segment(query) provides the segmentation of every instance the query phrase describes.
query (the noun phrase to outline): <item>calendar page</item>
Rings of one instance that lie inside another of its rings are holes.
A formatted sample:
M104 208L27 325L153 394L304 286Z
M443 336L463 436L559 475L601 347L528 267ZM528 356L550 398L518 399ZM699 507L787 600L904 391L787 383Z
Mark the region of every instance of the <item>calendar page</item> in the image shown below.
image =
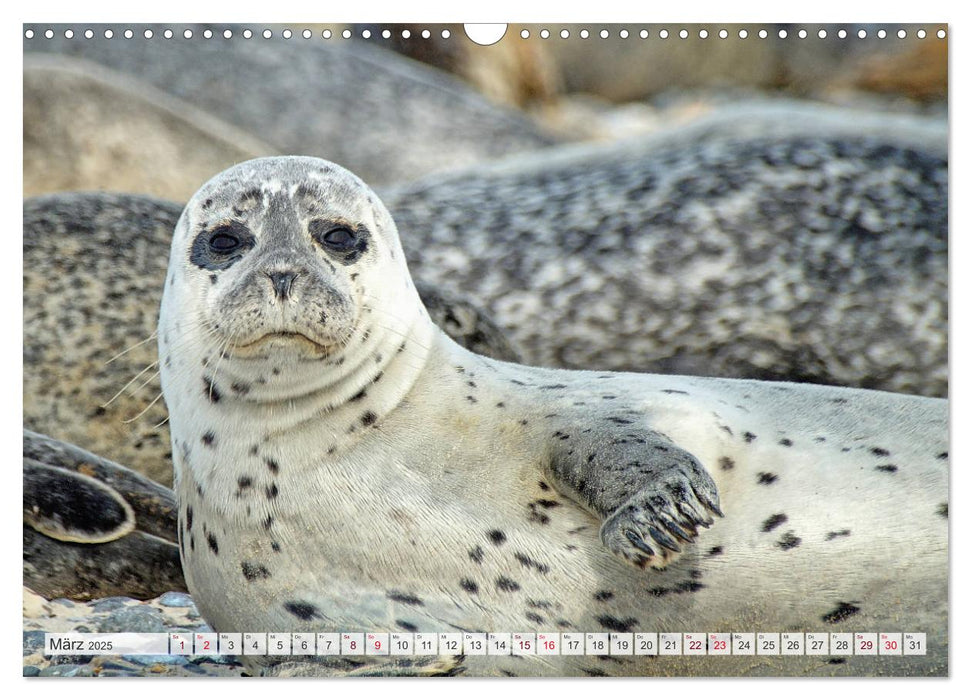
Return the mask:
M23 36L23 676L79 677L627 676L924 677L949 675L948 178L948 24L867 23L193 24L24 23Z

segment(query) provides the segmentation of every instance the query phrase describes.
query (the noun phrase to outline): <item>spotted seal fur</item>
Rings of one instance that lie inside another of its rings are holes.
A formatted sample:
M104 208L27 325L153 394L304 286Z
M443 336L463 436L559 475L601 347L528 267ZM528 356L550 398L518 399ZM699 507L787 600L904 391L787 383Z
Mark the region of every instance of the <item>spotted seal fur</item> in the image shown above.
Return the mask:
M186 580L200 611L216 630L507 631L651 631L916 630L928 633L927 657L811 657L465 657L468 673L519 675L753 674L757 675L940 674L947 671L947 404L943 400L813 385L534 368L482 358L454 344L430 322L411 283L393 220L367 185L337 166L317 159L289 157L245 162L212 179L191 199L176 228L158 325L162 385L170 416L179 510L179 535Z
M483 303L532 364L577 369L598 369L810 382L945 397L948 379L948 133L946 120L767 100L726 107L688 126L670 127L650 136L613 144L568 146L378 190L398 226L411 268L417 277L455 286Z

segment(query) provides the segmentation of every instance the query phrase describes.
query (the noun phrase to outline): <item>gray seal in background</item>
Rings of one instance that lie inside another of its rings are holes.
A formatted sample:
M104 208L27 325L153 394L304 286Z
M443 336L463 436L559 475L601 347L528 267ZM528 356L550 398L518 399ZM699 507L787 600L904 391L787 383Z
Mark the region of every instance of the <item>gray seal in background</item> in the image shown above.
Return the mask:
M947 124L942 120L884 115L784 102L730 108L690 126L614 146L571 146L379 191L397 224L412 270L425 280L450 282L483 303L524 352L524 362L548 366L807 381L936 396L947 394L947 316L948 185Z
M133 76L249 132L281 152L319 156L342 163L373 182L385 183L412 180L424 174L554 145L558 140L520 112L494 104L454 77L376 46L340 38L322 39L319 30L308 40L296 32L289 41L281 37L282 26L272 26L273 39L261 38L262 26L253 26L254 36L248 40L242 38L243 25L212 25L213 38L203 38L204 25L166 25L100 25L92 39L82 37L84 26L50 25L56 36L48 41L37 30L34 39L24 39L24 51L56 53L82 58ZM231 41L221 38L227 26L234 33ZM128 27L137 32L131 40L122 37ZM62 36L69 26L76 33L72 40ZM165 28L174 31L172 40L161 37ZM102 37L106 27L114 32L112 40ZM191 39L182 38L186 28L194 32ZM143 38L145 29L155 32L152 39Z

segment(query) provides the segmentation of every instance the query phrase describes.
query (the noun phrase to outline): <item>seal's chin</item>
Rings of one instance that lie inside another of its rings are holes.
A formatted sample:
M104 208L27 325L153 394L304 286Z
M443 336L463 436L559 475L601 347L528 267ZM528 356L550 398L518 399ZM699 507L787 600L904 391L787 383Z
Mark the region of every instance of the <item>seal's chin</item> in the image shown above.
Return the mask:
M269 357L278 352L296 353L302 355L309 355L317 358L335 353L341 346L337 342L326 344L316 341L301 333L285 331L279 331L265 334L251 341L233 344L230 349L231 354L241 357Z

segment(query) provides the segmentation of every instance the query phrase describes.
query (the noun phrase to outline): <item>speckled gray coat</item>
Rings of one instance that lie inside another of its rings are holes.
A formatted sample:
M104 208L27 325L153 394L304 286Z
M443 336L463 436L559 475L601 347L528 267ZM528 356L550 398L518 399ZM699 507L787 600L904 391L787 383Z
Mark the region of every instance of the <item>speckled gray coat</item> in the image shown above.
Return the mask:
M420 278L457 286L486 305L533 365L808 381L938 396L947 394L947 327L948 173L946 124L940 121L771 102L729 110L693 126L620 145L570 147L380 191L396 222L412 269Z

